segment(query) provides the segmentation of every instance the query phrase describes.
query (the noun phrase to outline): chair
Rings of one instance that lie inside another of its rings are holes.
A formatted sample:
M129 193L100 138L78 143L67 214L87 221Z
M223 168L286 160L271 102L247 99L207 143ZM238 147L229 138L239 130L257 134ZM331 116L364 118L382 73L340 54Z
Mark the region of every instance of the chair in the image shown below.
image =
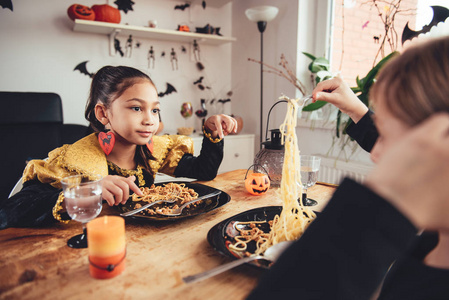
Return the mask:
M84 136L87 132L87 126L79 125L67 125L63 124L62 102L60 96L54 93L20 92L0 92L0 138L2 145L0 152L1 162L1 173L0 178L1 182L0 195L1 199L7 198L9 194L22 174L27 162L31 159L42 159L47 157L49 151L61 146L64 142L71 143L80 137Z

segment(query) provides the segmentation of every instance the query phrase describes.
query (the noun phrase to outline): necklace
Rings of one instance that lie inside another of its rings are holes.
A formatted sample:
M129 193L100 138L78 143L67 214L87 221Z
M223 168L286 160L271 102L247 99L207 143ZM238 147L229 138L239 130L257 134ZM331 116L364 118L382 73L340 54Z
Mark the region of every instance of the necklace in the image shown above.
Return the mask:
M139 165L138 165L136 170L132 170L124 169L121 168L115 164L109 161L107 161L108 167L110 168L118 174L124 177L128 177L134 175L135 175L138 180L138 184L140 187L145 186L145 181L143 175L143 167Z

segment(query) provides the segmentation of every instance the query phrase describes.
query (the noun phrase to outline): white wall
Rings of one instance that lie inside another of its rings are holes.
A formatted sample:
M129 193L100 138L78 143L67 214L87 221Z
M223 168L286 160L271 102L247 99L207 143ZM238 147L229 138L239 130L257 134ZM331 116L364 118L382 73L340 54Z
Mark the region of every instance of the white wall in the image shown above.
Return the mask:
M195 116L185 121L179 113L181 104L186 101L192 102L195 110L199 109L200 98L224 97L231 88L231 44L219 46L200 45L202 63L205 67L204 71L199 72L189 53L183 54L180 46L185 46L190 52L190 45L186 43L162 42L140 38L133 38L141 43L140 49L134 48L131 58L109 56L108 39L107 35L73 32L73 22L67 17L67 8L74 2L53 0L37 2L33 0L13 1L13 11L0 8L0 91L41 91L58 93L63 101L64 123L86 124L84 117L84 107L87 99L91 78L73 70L78 63L88 60L87 71L94 72L105 65L129 65L149 73L159 90L165 90L166 81L172 83L179 92L161 98L162 118L168 132L175 132L177 127L194 125L199 128L200 120ZM218 7L208 6L204 11L198 0L191 8L184 11L174 10L174 6L182 1L153 0L151 1L134 1L133 11L121 12L122 24L127 23L131 25L146 26L151 19L157 19L159 28L176 29L178 24L187 24L194 32L195 26L202 27L209 23L215 27L221 27L221 33L226 36L231 36L231 3ZM147 69L147 54L151 44L156 52L155 69ZM201 76L206 76L206 84L212 87L212 91L201 91L192 83ZM172 71L169 54L172 47L176 50L179 62L179 71ZM76 2L84 5L105 4L106 1L93 1L81 0ZM222 104L208 107L209 113L222 112ZM128 37L119 36L123 47ZM230 113L230 105L225 106L224 111ZM161 51L166 51L165 58L161 58Z
M298 52L303 51L323 55L326 50L326 38L319 19L324 19L326 0L236 0L224 5L211 6L212 0L206 1L209 5L203 10L199 1L194 1L190 11L174 10L174 6L182 1L157 0L147 1L135 1L134 11L122 12L122 23L144 26L152 19L157 19L159 28L176 29L178 24L188 24L193 31L195 26L202 27L207 23L220 28L223 35L237 37L236 42L219 46L201 45L201 59L206 68L203 72L198 71L190 54L181 53L181 46L185 46L190 52L190 45L185 43L163 42L140 38L134 38L142 44L139 49L134 48L132 58L113 57L109 56L108 39L106 35L73 32L73 23L65 13L72 2L52 0L38 2L31 0L13 1L14 11L0 8L0 91L41 91L58 93L62 97L65 123L87 124L83 116L91 78L72 69L79 63L88 59L87 69L92 73L105 65L128 65L147 71L155 82L159 90L164 90L166 81L172 83L179 92L162 98L162 116L167 132L174 133L179 126L194 126L199 129L199 119L195 116L185 121L179 114L181 104L186 101L192 101L195 110L199 108L200 98L224 97L229 90L233 90L232 102L224 107L217 105L208 107L209 113L232 113L243 116L244 122L243 133L256 133L256 154L259 148L260 65L246 59L260 59L260 34L255 23L249 21L244 13L247 8L260 5L273 5L279 8L279 15L268 24L264 36L264 62L276 67L283 53L306 84L308 59L298 59ZM312 129L308 125L297 129L301 152L305 154L326 154L332 145L333 132L327 129ZM264 134L268 111L282 93L290 97L297 97L297 91L288 81L273 74L264 73ZM285 104L279 104L273 111L268 129L277 128L285 117ZM200 91L192 83L201 76L205 76L213 92ZM147 52L152 44L156 52L156 69L147 69ZM179 71L172 71L169 56L172 46L177 50L179 61ZM358 151L351 159L368 162L369 158L365 153ZM76 3L87 5L102 4L107 2L80 0ZM119 36L123 46L128 37ZM160 58L161 50L166 52L166 58Z

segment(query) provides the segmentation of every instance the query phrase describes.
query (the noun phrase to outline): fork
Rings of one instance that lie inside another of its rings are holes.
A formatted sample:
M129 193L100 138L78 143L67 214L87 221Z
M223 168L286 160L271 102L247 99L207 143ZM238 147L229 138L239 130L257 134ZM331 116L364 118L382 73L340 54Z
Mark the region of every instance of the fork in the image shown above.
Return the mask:
M167 216L180 216L184 208L190 204L191 204L198 201L216 196L221 194L221 191L216 191L211 193L210 193L197 198L193 200L189 201L185 203L181 206L180 207L175 209L171 209L170 213L165 213L161 210L163 209L158 209L155 211L159 214Z
M173 196L173 198L160 200L146 204L139 208L123 213L120 214L120 216L130 216L135 214L139 212L156 204L161 203L165 203L172 204L176 202L177 201L176 197L180 194L179 193L175 195L171 195Z

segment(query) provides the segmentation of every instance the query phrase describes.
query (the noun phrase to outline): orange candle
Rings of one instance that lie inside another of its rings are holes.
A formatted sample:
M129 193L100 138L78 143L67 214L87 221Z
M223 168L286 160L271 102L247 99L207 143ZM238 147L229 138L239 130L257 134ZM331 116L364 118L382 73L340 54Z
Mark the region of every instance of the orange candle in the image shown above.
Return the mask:
M117 216L104 216L90 221L87 225L88 255L89 253L89 268L91 276L98 279L112 278L122 273L125 268L126 258L125 225L124 218Z

